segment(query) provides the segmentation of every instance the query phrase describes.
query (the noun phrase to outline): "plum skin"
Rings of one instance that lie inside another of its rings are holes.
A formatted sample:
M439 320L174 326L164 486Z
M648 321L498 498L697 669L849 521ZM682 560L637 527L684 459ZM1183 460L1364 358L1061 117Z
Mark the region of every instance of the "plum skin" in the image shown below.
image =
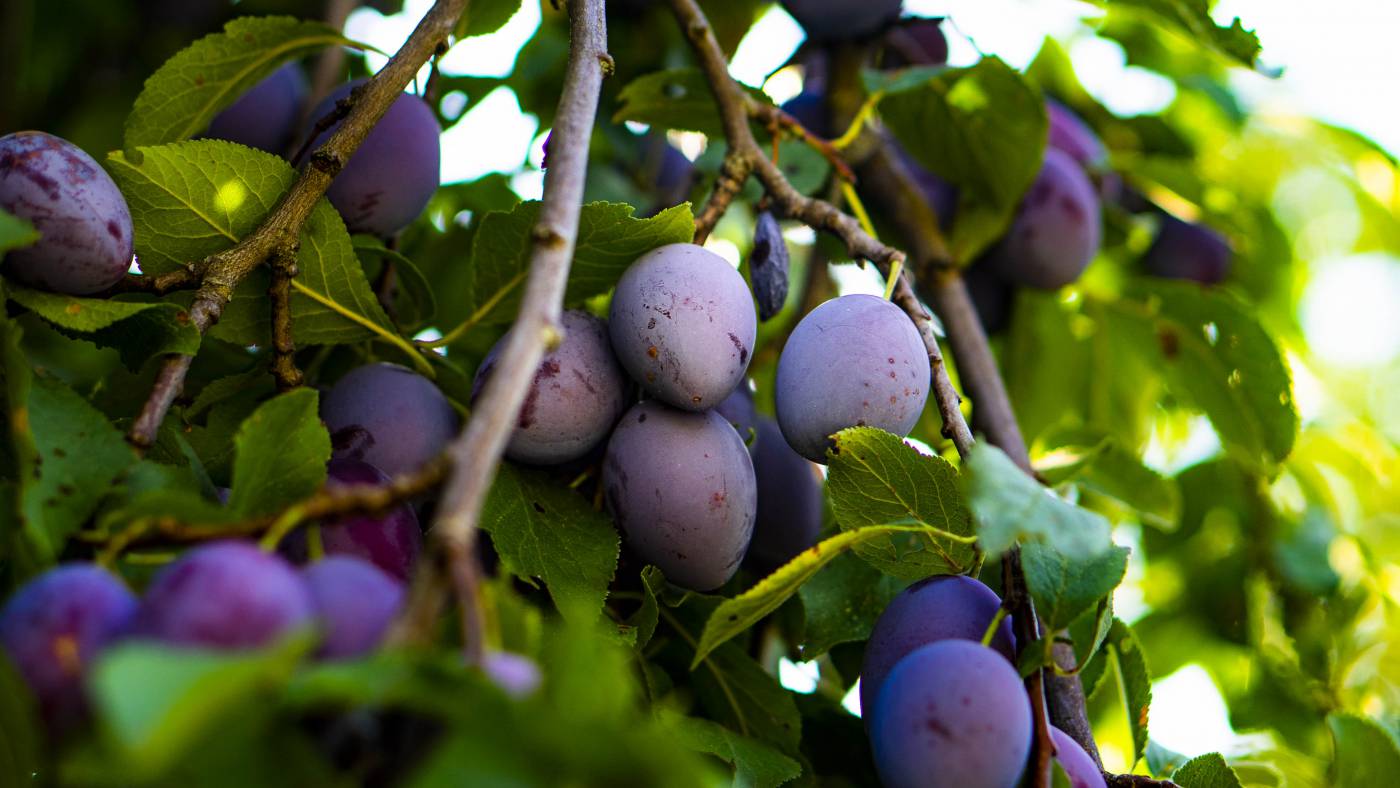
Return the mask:
M51 731L60 734L74 728L86 718L88 707L84 683L87 669L106 648L126 632L138 605L136 598L118 578L93 564L76 563L58 566L29 581L0 610L0 644L35 695L42 718Z
M915 326L905 313L887 300L864 294L851 294L827 301L806 314L790 335L778 361L775 385L777 419L784 437L797 453L815 462L825 463L831 435L849 427L870 425L904 437L917 422L927 400L931 371L926 350Z
M613 353L606 323L585 312L570 309L560 319L565 334L562 343L544 356L535 372L505 452L505 457L518 462L536 465L554 465L583 457L604 441L628 404L629 381ZM473 388L473 401L484 386L507 339L503 337L490 351L478 369Z
M1090 179L1070 156L1055 148L1047 148L1040 173L1023 198L1008 234L989 252L986 260L1006 283L1054 291L1077 280L1099 250L1102 234L1100 210L1097 194Z
M0 136L0 209L31 222L41 237L32 246L11 250L4 257L4 273L26 285L69 295L84 296L107 290L119 282L129 269L133 259L133 223L126 201L113 180L90 155L68 142L48 133L27 131Z
M349 556L363 559L395 579L404 581L409 578L422 548L423 540L421 526L413 507L403 502L379 515L365 514L346 515L320 524L319 537L325 556ZM385 486L390 480L382 471L367 463L358 460L339 458L328 461L326 488L332 488L356 485ZM299 529L282 542L279 551L294 563L303 563L309 558L305 529Z
M297 63L290 61L251 88L213 118L205 134L206 137L234 142L280 156L286 154L301 118L302 107L307 97L308 85L304 72Z
M1069 777L1071 788L1106 788L1106 782L1101 771L1090 755L1072 738L1060 729L1052 725L1049 730L1056 749L1055 758Z
M757 439L751 448L757 488L757 509L754 530L746 562L758 566L774 567L784 564L817 542L823 519L823 504L822 487L814 467L787 444L776 422L763 417L757 424Z
M756 450L760 417L753 399L753 395L746 383L741 383L731 394L715 406L714 410L735 428L753 456Z
M1048 145L1070 156L1082 167L1088 170L1103 168L1107 165L1108 153L1102 141L1082 119L1066 106L1052 99L1046 99L1046 106L1048 121Z
M890 672L870 713L869 734L877 770L884 788L1011 788L1017 784L1030 751L1032 731L1031 705L1016 669L999 653L972 641L949 639L923 646L902 658Z
M1231 266L1232 249L1225 237L1205 225L1188 223L1169 215L1164 215L1157 236L1143 257L1143 265L1150 274L1163 278L1187 280L1209 285L1219 283L1227 277Z
M744 377L756 339L757 321L754 303L743 277L726 260L696 244L679 243L659 247L639 257L621 276L611 304L609 326L614 350L624 369L651 395L673 407L695 411L710 409L730 394Z
M670 581L695 591L710 591L726 583L737 570L749 546L756 515L757 499L755 475L748 451L732 426L714 411L697 413L675 410L652 400L636 405L624 415L607 445L602 478L607 501L633 552L643 560L659 567Z
M321 398L321 415L331 434L335 456L363 460L391 476L412 472L439 455L456 434L458 418L450 403L431 381L402 366L386 363L377 363L356 368L337 381Z
M877 621L866 644L862 667L860 696L863 710L872 707L890 671L906 655L927 644L949 639L958 639L980 642L1001 604L995 592L976 579L961 575L940 575L927 578L908 587L889 603ZM1017 654L1010 619L1003 619L989 646L1013 663Z
M405 593L403 584L369 562L353 556L341 555L327 557L304 568L301 572L323 633L318 655L326 659L345 659L370 653L378 647L403 604Z
M859 38L878 31L894 21L899 15L903 0L867 0L863 3L850 0L782 0L781 5L805 30L809 38L821 41L839 41Z
M327 197L343 218L349 231L387 237L405 228L422 213L439 184L441 130L433 110L418 96L405 93L397 97L335 178L327 192ZM336 102L345 97L365 80L356 80L340 86L317 105L310 117L317 120L332 111ZM323 144L339 127L338 123L317 137L312 145L313 149Z
M313 605L306 585L291 565L279 556L263 552L253 544L240 541L224 541L194 548L158 573L137 610L132 629L134 635L178 646L234 650L251 649L266 646L292 631L313 624Z

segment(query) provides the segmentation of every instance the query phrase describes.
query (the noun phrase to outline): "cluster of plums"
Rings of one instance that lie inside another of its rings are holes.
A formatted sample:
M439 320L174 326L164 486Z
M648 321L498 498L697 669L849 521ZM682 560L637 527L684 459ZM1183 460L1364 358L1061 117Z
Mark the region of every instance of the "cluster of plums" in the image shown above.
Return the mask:
M113 180L87 153L61 138L43 132L27 131L0 137L0 209L31 222L41 235L36 244L6 253L4 269L7 276L32 287L78 296L95 295L116 286L133 262L133 225L129 208ZM397 98L334 180L327 194L351 231L390 237L407 226L423 211L439 183L440 128L432 109L419 97L405 93ZM259 83L213 119L206 135L282 155L297 136L306 98L306 81L298 64L289 63ZM361 82L350 82L331 93L309 115L313 121L327 114ZM329 127L312 142L319 146L339 125Z
M1007 618L991 629L1001 603L994 591L975 579L956 575L932 577L910 586L891 602L878 620L867 643L861 672L860 695L862 712L879 776L885 788L1010 788L1020 783L1032 744L1032 705L1015 667L1016 643ZM1105 779L1092 757L1068 735L1052 726L1055 757L1075 788L1105 788Z

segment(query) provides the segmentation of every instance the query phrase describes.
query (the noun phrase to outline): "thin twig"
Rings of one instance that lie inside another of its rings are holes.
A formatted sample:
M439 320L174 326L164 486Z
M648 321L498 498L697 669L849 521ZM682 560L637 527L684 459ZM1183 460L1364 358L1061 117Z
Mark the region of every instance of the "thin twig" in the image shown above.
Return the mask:
M348 117L314 155L296 182L254 232L230 249L207 258L200 267L202 281L190 310L190 319L202 334L218 320L238 283L275 254L295 257L300 229L341 168L424 63L448 37L469 0L437 0L402 47L376 76L356 91ZM150 395L131 428L127 439L140 449L150 446L169 408L181 390L193 357L185 355L167 355Z
M295 362L295 347L290 295L292 281L298 272L295 256L275 254L270 260L271 278L268 293L270 298L272 347L273 355L270 368L279 392L287 391L302 385L304 379Z
M482 617L475 589L478 571L475 551L477 527L483 505L507 441L536 370L548 347L561 339L560 315L579 224L589 146L604 77L612 73L614 63L608 52L603 0L573 0L568 7L570 19L570 51L550 145L550 156L539 217L533 230L529 273L519 313L495 367L463 431L447 449L455 466L444 488L433 531L437 547L444 553L458 598L467 661L477 663L482 655ZM411 597L407 617L423 619L423 610L439 601L442 596L421 588Z
M158 295L163 295L180 290L195 289L200 283L200 277L196 265L189 268L183 268L157 276L127 274L112 288L108 291L107 295L131 292L140 292Z
M704 244L706 240L735 198L740 193L752 170L752 166L747 157L732 151L724 158L714 187L704 207L695 220L695 232L693 243Z

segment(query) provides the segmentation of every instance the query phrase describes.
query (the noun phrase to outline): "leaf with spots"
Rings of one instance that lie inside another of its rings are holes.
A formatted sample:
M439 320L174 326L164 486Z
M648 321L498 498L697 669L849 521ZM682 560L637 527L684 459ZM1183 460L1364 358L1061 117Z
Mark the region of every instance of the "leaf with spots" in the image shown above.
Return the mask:
M246 517L272 514L316 492L325 481L325 466L331 451L330 437L318 414L318 394L314 389L300 388L268 400L243 421L234 437L235 454L229 508Z
M298 20L289 16L241 17L230 21L221 32L205 36L171 57L147 80L126 121L125 146L130 153L139 147L181 141L205 129L214 116L284 63L329 47L355 44L323 23Z
M568 616L594 618L600 613L617 565L620 546L618 534L608 517L592 508L581 495L556 483L543 473L502 463L483 509L480 526L489 533L504 570L525 580L541 579L561 612Z
M10 299L33 312L66 333L88 339L100 346L117 348L128 368L135 371L151 356L169 353L196 354L200 344L200 334L190 321L187 311L175 303L155 301L133 296L120 296L111 299L78 297L41 291L12 285L6 290Z
M837 523L843 531L894 524L921 524L930 528L908 533L879 535L854 546L854 553L885 573L909 580L940 574L960 573L970 568L975 560L970 512L958 487L957 474L950 464L940 458L923 454L888 432L869 427L855 427L837 433L832 447L828 452L829 468L827 490Z

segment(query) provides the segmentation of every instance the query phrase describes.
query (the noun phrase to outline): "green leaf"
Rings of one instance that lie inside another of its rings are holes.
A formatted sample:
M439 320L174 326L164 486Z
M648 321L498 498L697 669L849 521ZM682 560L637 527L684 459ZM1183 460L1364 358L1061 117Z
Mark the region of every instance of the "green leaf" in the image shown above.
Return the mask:
M724 137L724 129L713 96L703 72L697 67L685 67L644 74L623 87L616 98L619 106L612 119L615 124L630 121L668 129L698 131L718 140ZM743 88L755 99L764 104L772 104L771 100L762 92L752 88Z
M126 121L125 146L129 153L139 147L181 141L205 129L214 116L287 61L328 47L354 44L323 23L297 20L291 17L241 17L228 22L223 31L203 37L169 59L147 80Z
M4 652L0 650L0 784L17 786L33 784L33 776L40 768L39 723L30 691Z
M1242 788L1241 781L1219 753L1209 753L1189 760L1173 773L1172 781L1183 788Z
M1112 659L1117 671L1119 686L1134 745L1133 762L1142 757L1148 741L1148 718L1152 694L1151 687L1151 674L1146 662L1141 644L1129 626L1115 618L1105 643L1106 652Z
M711 653L691 676L694 690L712 718L743 735L767 742L790 754L797 753L801 737L801 717L791 693L782 687L776 678L765 671L735 643L726 643Z
M620 547L619 537L608 516L596 511L579 494L554 482L545 474L502 463L488 496L481 518L481 527L489 533L505 570L523 579L538 578L544 582L557 606L567 617L594 618L600 613L617 565Z
M355 235L351 237L354 250L361 260L378 257L393 264L395 281L406 297L401 300L398 318L402 326L422 326L436 315L436 298L433 287L424 274L412 260L397 251L387 248L380 239L367 235Z
M1338 788L1360 788L1393 783L1400 771L1400 748L1392 734L1372 720L1352 714L1334 713L1326 719L1334 742L1333 783Z
M127 367L135 371L151 356L170 353L193 355L198 351L201 337L185 309L173 303L95 298L82 298L21 287L11 284L6 291L10 298L59 328L84 336L99 345L118 349Z
M1056 434L1048 443L1055 448L1036 465L1036 471L1049 485L1056 486L1071 482L1086 490L1109 497L1130 507L1140 516L1143 522L1165 530L1177 527L1181 512L1181 494L1175 481L1147 467L1136 454L1122 445L1118 439L1106 435L1094 443L1092 434L1071 436Z
M33 244L39 240L40 235L28 220L14 216L0 208L0 259L9 250L20 248Z
M1262 47L1255 32L1245 29L1237 16L1228 27L1217 25L1211 16L1209 0L1094 0L1100 4L1113 8L1127 8L1145 11L1186 40L1218 51L1248 66L1254 66Z
M1129 550L1124 547L1113 546L1095 556L1073 560L1045 544L1032 542L1024 546L1021 557L1027 585L1035 602L1036 611L1047 630L1056 631L1065 627L1108 595L1120 584L1126 572Z
M1126 319L1114 322L1114 330L1134 331L1140 350L1166 375L1169 388L1205 412L1231 454L1255 469L1266 473L1290 454L1298 429L1298 415L1293 401L1289 370L1277 345L1244 303L1220 290L1202 288L1191 283L1139 282L1125 298L1106 303L1107 309Z
M983 441L975 445L964 466L964 479L968 501L975 513L981 547L990 556L1000 555L1016 543L1036 541L1049 545L1069 559L1080 560L1101 554L1111 546L1108 523L1102 516L1065 502L1041 486L1012 462L1001 450Z
M919 163L961 189L957 215L950 240L955 259L969 261L1005 231L1021 199L1039 172L1049 126L1040 91L1020 74L996 57L985 57L971 67L911 69L892 77L868 71L865 76L868 89L884 91L879 103L880 116L902 145Z
M1072 641L1076 660L1075 665L1088 667L1110 632L1114 616L1111 596L1107 596L1096 605L1072 621L1067 630ZM1097 664L1102 665L1102 659ZM1087 695L1088 688L1085 681Z
M472 0L458 23L455 35L458 39L487 35L499 31L522 6L522 0Z
M1189 759L1185 756L1163 746L1154 740L1149 740L1144 755L1149 774L1164 777L1168 777Z
M298 176L288 163L276 156L219 140L197 140L139 149L139 159L119 152L109 155L110 169L130 207L135 229L135 247L145 275L175 271L229 248L256 229ZM422 374L431 376L431 366L394 329L370 287L340 217L324 199L317 204L301 231L291 300L295 341L299 346L350 342L375 337L401 348ZM265 345L270 341L269 273L261 266L240 283L211 335L239 345Z
M879 525L849 530L828 538L801 553L744 593L734 598L724 600L709 617L700 638L691 666L692 670L718 646L748 629L755 623L782 605L822 568L844 552L878 539L900 534L930 534L931 540L938 537L936 529L918 525Z
M671 725L678 740L690 749L716 756L736 769L734 785L758 788L774 788L796 778L803 770L799 763L762 742L741 735L709 720L691 717L676 719Z
M243 422L234 438L236 456L233 471L229 509L246 517L272 514L315 493L326 480L325 467L331 452L330 438L318 415L318 394L314 389L300 388L266 401Z
M837 523L844 532L871 526L916 523L932 527L903 535L885 534L855 547L856 554L889 575L911 580L938 574L956 574L971 569L976 557L973 545L960 538L972 535L971 517L958 487L956 471L942 458L924 455L891 434L875 428L857 427L836 433L832 448L828 450L829 469L826 487Z
M825 569L803 585L799 591L805 613L804 631L800 646L803 659L811 660L827 652L837 644L867 639L877 619L884 609L905 586L903 581L880 572L865 562L848 553L836 557Z

